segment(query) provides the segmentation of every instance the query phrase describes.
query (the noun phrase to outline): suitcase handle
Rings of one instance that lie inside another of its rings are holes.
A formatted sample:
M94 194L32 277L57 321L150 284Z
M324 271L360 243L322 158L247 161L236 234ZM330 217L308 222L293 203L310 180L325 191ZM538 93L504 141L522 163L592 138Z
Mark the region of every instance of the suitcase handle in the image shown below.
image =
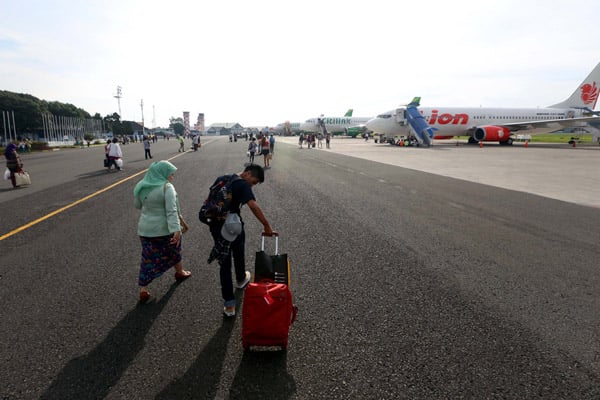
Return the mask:
M279 235L277 232L273 232L272 237L275 237L275 255L277 255L279 254L278 249L278 245ZM264 251L265 249L265 237L267 236L265 232L263 232L261 236L261 251Z

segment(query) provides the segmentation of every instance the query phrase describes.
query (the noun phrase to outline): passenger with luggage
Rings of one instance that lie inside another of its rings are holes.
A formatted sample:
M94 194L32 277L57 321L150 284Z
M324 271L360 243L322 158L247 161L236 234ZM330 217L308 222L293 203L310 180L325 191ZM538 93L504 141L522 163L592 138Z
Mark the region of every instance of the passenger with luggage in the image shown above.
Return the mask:
M109 162L108 169L109 171L114 164L115 169L121 171L123 162L122 160L123 154L117 138L113 138L112 143L108 144L109 153L108 151L109 158Z
M17 151L17 145L11 141L7 146L5 150L4 154L6 161L6 166L10 173L10 177L7 179L10 179L12 184L13 188L17 188L16 175L21 169L23 165L20 157Z
M232 278L232 258L235 272L236 284L236 289L244 289L250 281L251 273L246 271L245 258L245 236L244 225L241 219L240 210L243 205L247 205L255 216L261 223L266 236L273 236L273 230L257 201L252 190L253 185L264 182L264 170L260 165L252 164L246 167L242 173L222 176L217 179L212 186L209 196L205 201L205 205L210 204L212 193L220 192L228 202L227 207L220 207L210 215L208 219L203 216L203 208L200 212L200 220L208 224L214 242L214 246L208 259L208 264L217 259L220 266L220 278L222 297L224 301L223 314L228 317L236 316L236 302ZM229 217L225 218L223 211L229 216L237 217L237 221L229 222Z

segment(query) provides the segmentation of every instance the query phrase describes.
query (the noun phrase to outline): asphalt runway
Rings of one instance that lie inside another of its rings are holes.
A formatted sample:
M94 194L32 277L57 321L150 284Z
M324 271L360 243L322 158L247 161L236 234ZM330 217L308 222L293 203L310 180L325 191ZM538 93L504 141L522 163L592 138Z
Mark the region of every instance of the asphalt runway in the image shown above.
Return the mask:
M541 147L477 148L447 144L428 149L402 149L336 138L332 150L299 150L293 139L280 138L266 182L254 191L273 227L281 234L280 250L289 255L292 265L292 289L300 312L291 332L288 352L244 352L241 346L241 313L233 320L223 320L217 266L205 263L211 248L210 234L195 216L215 176L244 168L246 142L229 143L226 138L205 138L200 152L177 153L176 142L160 142L153 147L154 159L170 159L179 168L174 183L191 229L184 237L183 260L194 276L179 285L168 272L150 286L155 300L141 307L137 303L137 274L140 246L136 233L138 213L133 206L132 189L151 160L144 160L142 144L124 145L125 171L107 172L101 168L102 147L25 155L24 160L35 184L28 188L0 190L0 251L3 257L0 272L0 399L400 399L496 398L595 399L600 397L599 291L600 221L596 197L574 182L595 184L594 174L599 154L595 148ZM516 168L547 174L541 159L565 172L566 197L540 179L535 188L505 187L485 177L499 167L510 176ZM260 241L260 226L246 208L247 264L251 270ZM476 178L443 176L450 170L477 171ZM394 158L409 163L405 166L392 165ZM418 169L437 168L443 173Z

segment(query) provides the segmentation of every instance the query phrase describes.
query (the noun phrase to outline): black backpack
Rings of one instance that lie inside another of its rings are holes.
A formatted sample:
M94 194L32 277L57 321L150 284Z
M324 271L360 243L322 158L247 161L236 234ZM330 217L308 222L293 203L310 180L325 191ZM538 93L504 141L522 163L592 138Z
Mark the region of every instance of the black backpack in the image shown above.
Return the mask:
M225 221L230 208L230 204L232 199L232 183L243 178L233 174L231 175L225 175L218 177L209 190L209 194L200 209L199 214L199 219L202 223L209 224L216 221Z

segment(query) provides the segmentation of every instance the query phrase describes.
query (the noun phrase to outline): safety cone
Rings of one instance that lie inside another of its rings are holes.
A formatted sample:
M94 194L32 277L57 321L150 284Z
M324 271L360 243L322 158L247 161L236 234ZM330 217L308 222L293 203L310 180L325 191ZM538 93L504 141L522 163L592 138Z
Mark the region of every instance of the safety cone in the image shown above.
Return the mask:
M479 147L482 148L483 147L483 143L481 140L479 143Z
M525 144L525 148L528 148L528 141L526 141Z

